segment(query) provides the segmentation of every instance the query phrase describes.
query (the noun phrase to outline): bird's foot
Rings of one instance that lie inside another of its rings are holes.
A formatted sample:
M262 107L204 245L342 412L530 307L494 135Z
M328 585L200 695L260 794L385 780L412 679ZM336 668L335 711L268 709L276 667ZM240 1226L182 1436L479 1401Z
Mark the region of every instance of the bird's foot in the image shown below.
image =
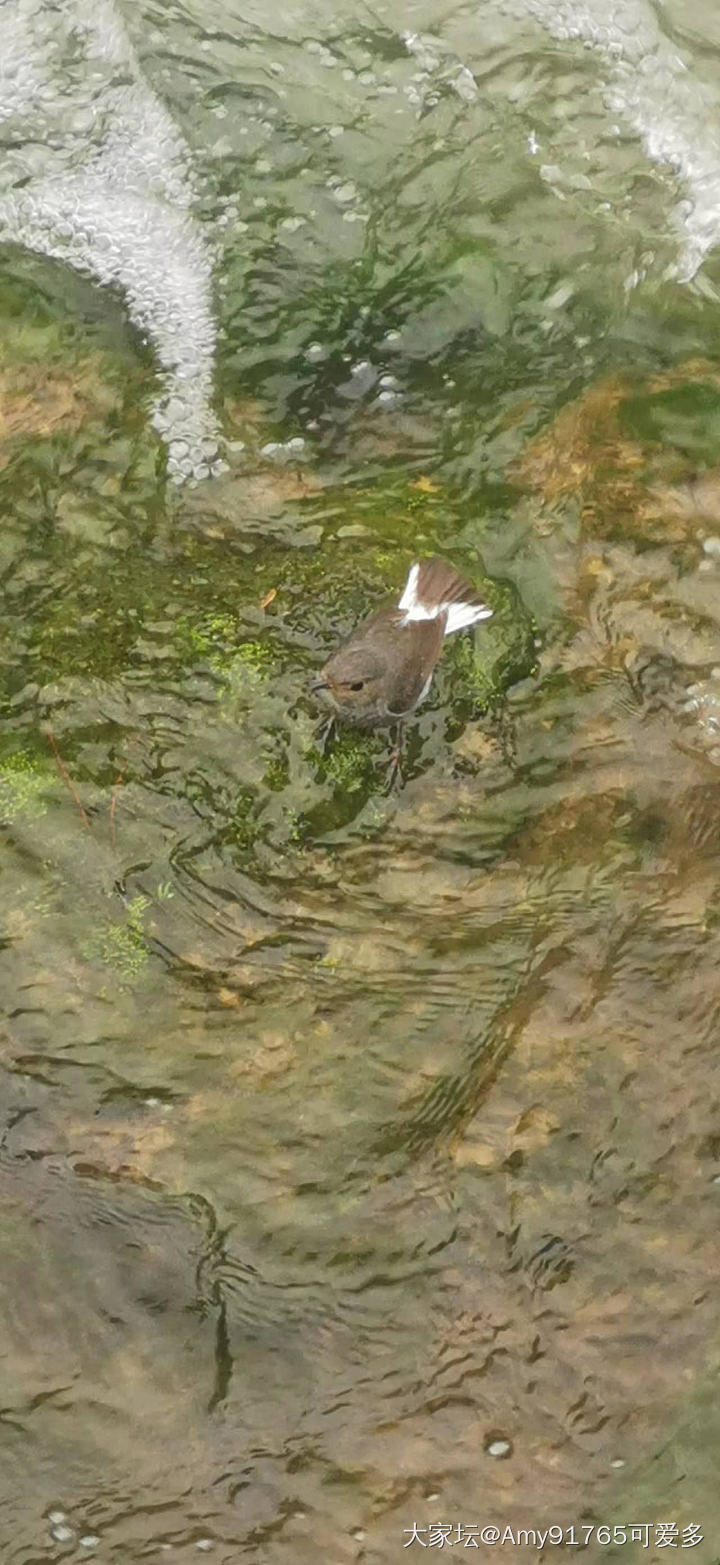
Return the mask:
M390 759L386 777L385 791L388 795L396 788L400 788L403 783L403 777L401 765L402 759L402 725L398 725L394 744L390 754Z

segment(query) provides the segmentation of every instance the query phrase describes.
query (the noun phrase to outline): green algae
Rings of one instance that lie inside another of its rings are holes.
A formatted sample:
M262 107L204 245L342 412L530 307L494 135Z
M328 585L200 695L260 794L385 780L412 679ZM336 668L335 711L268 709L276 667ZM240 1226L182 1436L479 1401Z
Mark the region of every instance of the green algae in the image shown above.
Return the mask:
M143 894L137 894L127 904L124 918L101 921L93 936L81 946L83 955L111 969L122 982L132 984L140 978L148 965L150 952L145 932L144 921L147 910L151 905L151 899ZM166 894L162 899L167 900Z
M0 764L0 820L10 823L21 817L34 818L44 815L48 808L47 792L50 779L50 771L23 749L8 755Z

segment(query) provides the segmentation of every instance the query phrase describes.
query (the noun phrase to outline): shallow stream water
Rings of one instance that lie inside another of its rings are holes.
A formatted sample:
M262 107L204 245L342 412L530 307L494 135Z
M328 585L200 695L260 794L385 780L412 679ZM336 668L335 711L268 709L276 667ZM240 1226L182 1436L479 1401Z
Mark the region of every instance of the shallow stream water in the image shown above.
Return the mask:
M661 5L380 3L177 0L131 5L5 0L0 117L0 504L0 818L0 1234L0 1557L4 1565L71 1559L388 1565L425 1547L474 1548L478 1559L537 1557L533 1544L495 1544L483 1528L563 1529L557 1553L663 1562L663 1523L699 1565L715 1565L719 1531L720 875L720 28L710 0ZM403 788L386 793L387 740L344 733L322 754L309 681L339 637L401 584L412 559L438 550L488 585L504 612L450 649L409 739ZM608 1544L598 1527L649 1528Z

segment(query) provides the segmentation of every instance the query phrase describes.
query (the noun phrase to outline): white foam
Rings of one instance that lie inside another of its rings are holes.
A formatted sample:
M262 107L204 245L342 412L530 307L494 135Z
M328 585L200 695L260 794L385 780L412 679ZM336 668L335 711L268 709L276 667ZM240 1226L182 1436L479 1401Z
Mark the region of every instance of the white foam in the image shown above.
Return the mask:
M682 242L681 256L674 273L689 281L720 237L720 103L717 92L694 75L683 57L662 31L652 7L643 0L504 0L504 10L533 18L557 39L580 40L603 56L608 70L605 99L612 114L622 116L640 137L651 160L674 169L684 181L690 199L679 206L675 215Z
M175 481L206 476L218 468L218 428L211 408L216 331L211 304L212 254L191 211L194 195L187 148L168 111L143 79L133 47L110 0L65 0L61 8L45 0L5 0L0 58L0 121L11 122L14 150L4 158L0 187L0 237L66 263L100 283L122 288L131 320L153 345L165 377L164 391L154 405L152 419L168 448L168 472Z

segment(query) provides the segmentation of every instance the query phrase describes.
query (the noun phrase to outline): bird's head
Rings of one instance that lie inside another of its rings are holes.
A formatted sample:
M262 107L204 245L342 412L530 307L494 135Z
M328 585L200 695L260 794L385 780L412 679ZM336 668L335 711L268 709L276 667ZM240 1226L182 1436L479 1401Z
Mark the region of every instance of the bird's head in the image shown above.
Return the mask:
M349 721L360 724L377 722L386 712L387 667L383 659L372 648L357 645L341 649L333 655L323 668L320 675L311 688L332 705L339 715Z

